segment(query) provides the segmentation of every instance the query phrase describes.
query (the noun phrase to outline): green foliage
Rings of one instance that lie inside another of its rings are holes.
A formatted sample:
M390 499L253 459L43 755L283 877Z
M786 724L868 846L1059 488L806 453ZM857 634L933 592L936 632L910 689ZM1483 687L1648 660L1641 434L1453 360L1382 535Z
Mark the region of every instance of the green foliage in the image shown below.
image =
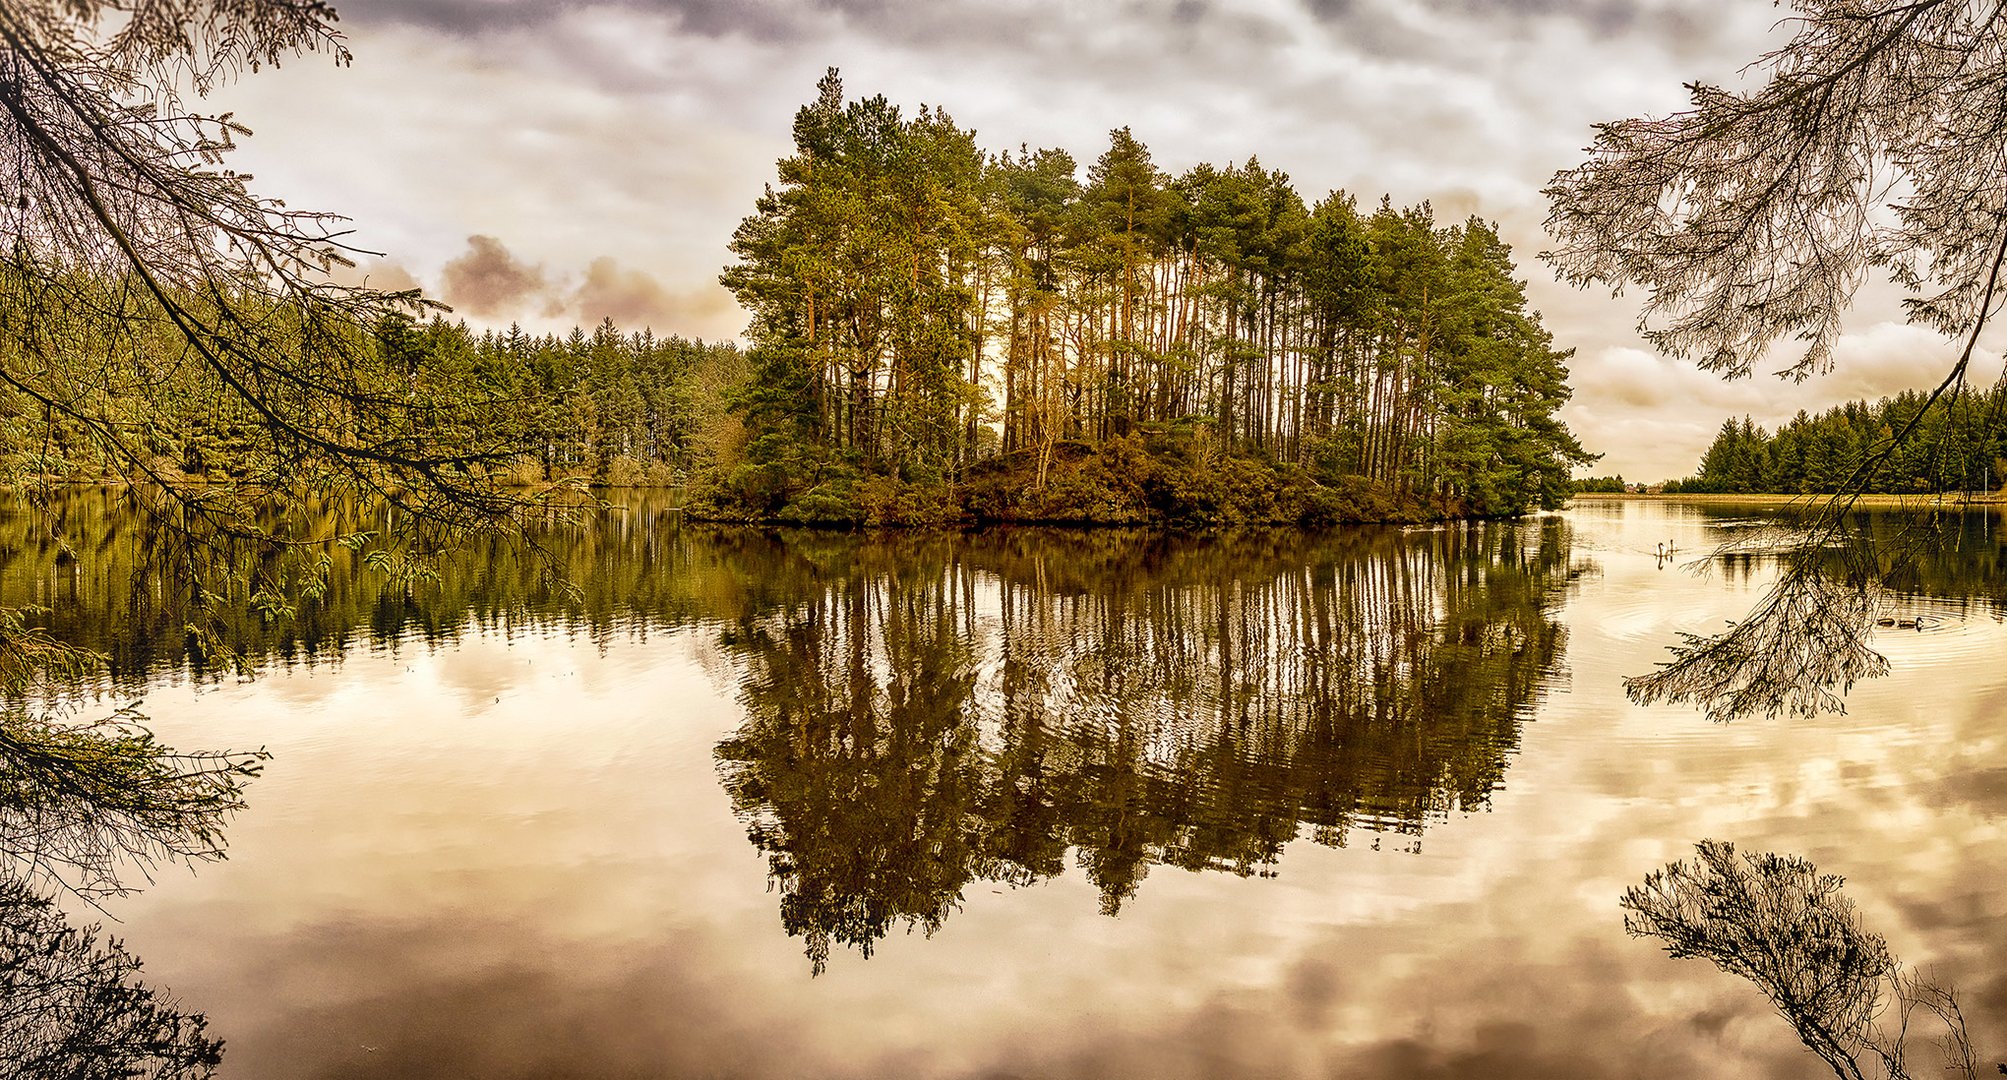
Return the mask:
M1813 416L1801 411L1773 435L1746 418L1727 420L1702 457L1697 475L1666 487L1667 492L1743 494L1753 493L1832 494L1849 488L1903 495L1958 491L1989 492L2001 486L2007 459L2007 385L1982 392L1960 391L1931 404L1928 395L1911 390L1876 402L1852 401Z
M516 329L477 335L465 325L436 318L422 324L395 313L380 318L372 332L374 358L403 382L445 388L467 407L456 411L435 400L430 410L437 424L429 436L451 446L483 450L478 474L489 481L542 483L573 478L604 484L670 486L739 452L726 396L747 380L747 358L733 345L621 333L608 321L589 334L531 337ZM216 392L203 373L171 364L174 343L166 338L138 350L139 369L100 380L88 391L105 413L129 418L145 434L159 480L186 485L190 480L254 490L290 480L286 464L251 405ZM0 387L0 474L18 481L109 479L120 475L120 459L85 427L50 410L40 410L16 388Z
M881 97L848 101L833 71L795 119L795 150L737 232L724 280L751 314L748 349L620 332L610 321L560 337L473 331L387 303L329 329L275 306L258 325L271 344L331 333L356 370L354 392L311 408L315 436L273 420L266 398L230 389L214 366L188 363L186 342L145 305L106 316L53 310L32 323L42 353L63 354L61 410L18 388L0 388L0 473L21 482L133 478L138 460L162 516L185 512L226 532L278 528L290 549L266 564L249 548L187 561L219 596L242 591L272 620L297 611L335 534L303 533L268 510L271 499L374 492L413 513L374 531L375 567L411 582L459 526L493 527L529 506L501 489L578 483L685 487L691 512L702 517L839 526L1017 520L1205 525L1510 515L1565 499L1571 467L1590 459L1553 414L1567 399L1565 358L1527 307L1507 249L1484 221L1439 227L1428 205L1364 213L1342 192L1309 207L1284 175L1255 161L1166 175L1126 127L1086 169L1063 150L988 155L939 108L907 115ZM303 438L337 441L356 475L335 479ZM81 378L102 353L108 377ZM387 460L354 466L355 446Z
M1618 494L1625 493L1628 489L1622 475L1617 476L1582 478L1572 481L1572 489L1577 493L1595 493Z
M882 97L848 102L834 70L794 120L795 150L733 237L734 262L720 278L750 313L751 379L732 400L760 468L785 456L763 442L778 437L815 460L838 458L858 474L821 489L725 466L705 513L786 519L788 506L810 497L816 520L1009 519L1207 524L1253 521L1514 514L1565 500L1571 467L1592 460L1553 414L1568 399L1565 359L1526 303L1507 248L1485 221L1438 227L1428 205L1362 214L1343 192L1309 207L1284 175L1256 161L1165 175L1130 129L1120 127L1081 177L1074 157L1056 149L987 156L937 108L908 118ZM1328 489L1356 476L1382 505L1370 511Z

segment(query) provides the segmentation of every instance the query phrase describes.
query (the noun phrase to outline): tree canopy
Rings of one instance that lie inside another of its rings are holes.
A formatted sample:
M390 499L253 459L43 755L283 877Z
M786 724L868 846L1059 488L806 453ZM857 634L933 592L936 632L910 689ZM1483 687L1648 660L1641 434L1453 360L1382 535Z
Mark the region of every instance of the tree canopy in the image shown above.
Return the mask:
M1563 498L1570 466L1590 459L1553 414L1568 399L1565 358L1526 301L1507 247L1483 219L1439 225L1430 206L1363 208L1341 191L1312 204L1258 159L1167 174L1129 128L1117 128L1087 168L1059 148L990 154L938 107L908 117L882 96L850 101L832 70L794 120L795 151L733 237L736 261L722 277L748 311L753 378L741 404L750 430L744 470L726 478L721 503L810 518L857 512L858 492L880 476L926 491L1004 471L1001 516L1099 518L1096 501L1178 504L1176 492L1051 495L1080 453L1133 453L1157 483L1215 503L1223 462L1256 460L1277 472L1260 485L1286 490L1290 473L1314 490L1350 481L1398 504L1446 513L1508 514Z

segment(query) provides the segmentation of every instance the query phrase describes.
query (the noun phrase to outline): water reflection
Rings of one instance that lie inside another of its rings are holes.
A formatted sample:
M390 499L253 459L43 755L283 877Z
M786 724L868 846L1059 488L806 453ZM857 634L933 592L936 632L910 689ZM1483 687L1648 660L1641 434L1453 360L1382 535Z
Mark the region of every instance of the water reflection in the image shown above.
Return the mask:
M36 894L21 877L0 876L0 1063L0 1075L21 1080L133 1077L173 1080L210 1076L221 1060L222 1043L207 1036L204 1017L186 1012L137 980L141 962L95 927L72 927L46 897Z
M0 498L0 608L35 607L31 621L61 640L102 654L113 685L134 689L167 671L207 678L250 666L337 660L352 648L408 639L445 643L472 629L556 626L602 643L624 622L688 623L704 604L731 603L742 591L720 574L704 572L712 549L678 528L666 499L638 493L613 510L578 521L562 514L527 526L528 544L497 534L476 534L425 563L423 575L391 573L340 543L272 556L266 549L225 550L155 526L141 505L117 491L73 487L52 494L46 509ZM389 511L312 505L298 527L326 533L390 529Z
M1847 720L1724 728L1625 706L1615 676L1648 667L1674 625L1740 610L1775 571L1769 556L1717 559L1712 580L1651 569L1656 540L1703 552L1722 525L1680 505L1631 504L1637 518L1606 529L1586 510L1560 522L1420 533L1264 534L1203 541L1057 532L890 538L694 529L619 513L571 532L582 594L543 593L526 564L446 560L439 579L404 591L340 574L306 629L248 617L232 625L270 658L352 654L344 669L280 672L241 687L161 686L147 700L169 743L274 741L287 759L232 831L242 862L116 906L132 948L231 1039L225 1076L1119 1076L1801 1076L1822 1069L1746 984L1624 940L1610 903L1666 839L1732 834L1753 849L1804 851L1880 886L1849 888L1891 944L1960 985L1976 1036L2007 1030L1999 965L2003 703L1995 548L1947 554L1942 595L1890 590L1890 615L1959 614L1941 630L1878 628L1898 672L1856 690ZM136 635L157 624L170 641L122 646L128 673L180 662L171 603L150 622L119 621L139 583L31 561L7 569L7 589L42 589L51 622ZM1565 584L1592 547L1599 552L1585 588Z
M1624 893L1625 928L1631 935L1659 939L1673 958L1700 957L1754 984L1793 1027L1802 1042L1842 1080L1908 1080L1912 1046L1934 1034L1943 1059L1940 1071L1970 1079L1978 1074L1957 993L1904 966L1891 954L1882 936L1865 930L1852 901L1841 894L1842 879L1821 873L1804 858L1772 853L1736 853L1734 845L1709 839L1697 845L1697 858L1667 865Z
M220 858L222 850L221 826L241 804L243 784L258 771L263 754L179 754L159 744L130 711L88 726L67 724L17 711L0 712L0 1064L0 1074L30 1080L112 1077L180 1078L209 1076L220 1062L222 1043L206 1034L206 1022L137 980L141 961L96 927L73 926L53 900L64 895L91 904L125 892L163 863Z
M0 516L5 602L44 604L41 619L57 637L103 650L116 684L133 685L166 669L211 674L218 655L268 661L334 659L361 642L447 639L468 629L561 626L588 638L707 623L741 673L746 720L717 750L726 786L755 846L769 856L787 931L802 938L818 971L834 944L868 950L896 926L938 929L973 881L1029 885L1077 864L1114 915L1156 865L1267 875L1299 833L1336 847L1360 827L1416 850L1426 821L1487 805L1541 686L1558 672L1564 636L1552 613L1571 571L1564 521L1413 531L1269 532L1206 540L1124 532L997 531L984 534L886 537L681 528L666 507L641 496L610 513L534 532L539 553L486 537L440 559L431 580L393 582L334 551L321 588L284 616L177 587L157 534L113 495L69 492L61 545L51 546L32 515Z
M1552 611L1572 572L1563 522L1419 532L1368 529L1199 541L1120 534L1024 539L1016 534L828 546L803 600L737 619L723 639L743 664L744 724L716 748L725 783L780 896L781 921L820 972L837 944L868 953L893 928L939 929L974 881L1027 885L1062 873L1070 857L1099 891L1102 912L1116 915L1155 865L1247 875L1274 873L1285 844L1299 835L1340 847L1355 829L1402 834L1413 849L1427 821L1487 806L1537 696L1558 671L1565 637Z
M79 488L57 494L47 516L0 507L0 609L32 604L56 639L102 651L115 684L135 688L166 669L205 678L230 670L232 661L287 664L336 659L352 648L408 640L444 643L467 631L556 627L603 645L620 633L740 618L798 603L821 575L847 572L915 540L683 527L664 496L629 492L608 512L535 525L528 544L482 535L437 558L427 579L395 581L338 545L330 549L318 587L285 612L258 606L249 577L226 589L196 590L174 537L149 527L140 510L112 493ZM1874 640L1914 615L1899 609L1914 598L1948 598L1992 612L2007 606L2007 548L1990 515L1860 511L1827 522L1807 510L1709 506L1695 510L1730 540L1698 561L1731 582L1776 572L1756 610L1720 632L1683 635L1666 666L1628 682L1633 700L1693 703L1717 718L1838 711L1853 684L1888 671ZM1042 551L1046 584L1070 595L1127 590L1181 542L1102 533L1100 540L1027 529L1010 541L994 536L967 539L974 549L1015 550L1020 566ZM1270 544L1269 574L1291 573L1300 537L1236 541L1238 551ZM1694 564L1694 553L1663 540L1654 554L1662 567ZM972 566L991 557L971 550Z
M1863 543L1845 543L1835 553L1791 537L1778 546L1774 557L1782 561L1778 575L1754 610L1726 630L1710 635L1681 632L1682 643L1671 648L1674 659L1650 674L1625 680L1630 698L1644 705L1659 701L1695 704L1717 721L1787 712L1807 717L1844 708L1844 694L1859 680L1887 674L1888 660L1872 647L1872 640L1891 603L1885 582L1862 557L1874 549ZM1747 569L1755 554L1747 548L1718 553L1726 569Z
M1683 633L1671 659L1654 672L1625 680L1632 701L1694 704L1716 720L1789 714L1807 717L1844 710L1844 695L1860 680L1887 675L1890 663L1873 645L1878 632L1939 630L1970 611L2007 611L2007 576L1999 575L2004 556L1990 513L1967 514L1872 511L1796 522L1788 518L1741 527L1698 565L1747 580L1765 563L1776 565L1776 575L1749 615L1714 634ZM1918 600L1951 599L1950 610L1921 611Z

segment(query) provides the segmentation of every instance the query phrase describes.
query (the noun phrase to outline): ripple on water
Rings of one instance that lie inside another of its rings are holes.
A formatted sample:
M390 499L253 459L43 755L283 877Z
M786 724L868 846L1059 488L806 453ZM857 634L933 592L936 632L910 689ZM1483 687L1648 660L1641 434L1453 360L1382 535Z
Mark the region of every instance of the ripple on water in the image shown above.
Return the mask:
M1961 686L1984 687L2007 682L2007 670L1998 662L2007 644L2007 625L1993 605L1982 601L1912 596L1901 597L1888 617L1895 620L1894 625L1877 626L1872 645L1887 656L1898 671L1927 671L1956 676Z
M1683 565L1667 565L1649 577L1630 576L1611 582L1597 592L1592 602L1571 613L1571 621L1580 630L1592 624L1595 632L1616 643L1677 642L1681 633L1711 633L1726 627L1726 621L1742 618L1761 592L1724 593L1724 576L1709 567L1697 572ZM1648 552L1641 564L1648 569L1653 565Z
M1649 590L1632 590L1610 596L1595 627L1605 637L1616 642L1636 642L1654 639L1672 639L1672 631L1680 628L1677 614L1667 609L1662 598L1654 596Z

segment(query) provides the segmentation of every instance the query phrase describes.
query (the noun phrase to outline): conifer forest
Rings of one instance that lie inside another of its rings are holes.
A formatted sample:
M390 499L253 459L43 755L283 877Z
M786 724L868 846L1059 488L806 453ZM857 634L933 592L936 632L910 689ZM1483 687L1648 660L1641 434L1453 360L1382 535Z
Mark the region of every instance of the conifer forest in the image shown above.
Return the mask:
M1413 1080L1431 1078L1978 1080L2007 1068L2007 376L2007 0L1234 0L0 0L0 1080L858 1080Z
M848 100L834 71L794 120L795 151L737 230L722 278L751 316L743 347L603 324L564 335L475 329L441 311L387 309L365 328L373 378L422 386L479 430L434 426L427 435L513 482L676 486L698 517L821 524L918 524L984 520L1181 525L1413 520L1509 515L1561 503L1573 466L1592 460L1554 413L1569 398L1566 358L1529 307L1509 249L1485 220L1439 223L1428 204L1365 206L1341 191L1312 202L1256 159L1167 175L1126 127L1086 167L1062 149L989 153L944 111L925 107L909 117L883 97ZM60 389L134 419L153 465L192 478L247 481L265 476L265 416L202 368L161 364L134 383L77 379ZM87 478L113 470L87 406L51 407L8 387L8 451L33 474Z

